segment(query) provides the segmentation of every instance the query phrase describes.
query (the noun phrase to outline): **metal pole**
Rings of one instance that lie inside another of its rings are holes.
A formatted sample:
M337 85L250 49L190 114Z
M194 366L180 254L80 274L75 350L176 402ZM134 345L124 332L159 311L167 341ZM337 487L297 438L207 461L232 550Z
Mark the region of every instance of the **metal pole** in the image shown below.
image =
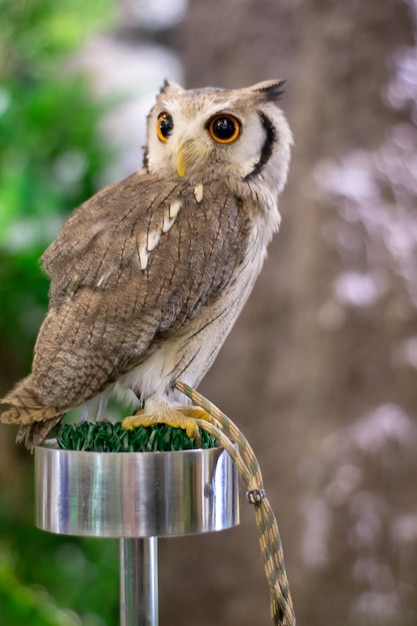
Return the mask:
M231 528L239 523L239 509L237 472L229 455L221 448L152 453L110 453L64 450L49 445L35 447L36 523L39 528L56 534L120 538L120 626L158 626L157 536L181 536Z
M158 626L158 585L157 536L147 538L120 538L120 626Z

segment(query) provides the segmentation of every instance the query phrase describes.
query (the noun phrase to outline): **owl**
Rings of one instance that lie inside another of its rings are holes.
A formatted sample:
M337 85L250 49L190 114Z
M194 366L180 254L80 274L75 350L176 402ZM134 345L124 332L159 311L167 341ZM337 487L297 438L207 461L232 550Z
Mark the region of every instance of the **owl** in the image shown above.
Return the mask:
M287 180L292 134L277 101L282 97L284 81L273 80L234 90L211 88L186 90L172 81L165 82L147 119L147 140L142 168L121 181L103 189L70 214L57 237L42 256L41 266L50 279L49 308L35 344L32 372L1 400L2 422L20 424L17 440L30 448L41 443L70 408L79 407L91 419L99 419L111 393L142 408L122 423L127 429L162 421L192 432L196 408L179 405L173 386L179 378L195 388L211 365L249 295L265 259L268 244L279 226L278 197Z

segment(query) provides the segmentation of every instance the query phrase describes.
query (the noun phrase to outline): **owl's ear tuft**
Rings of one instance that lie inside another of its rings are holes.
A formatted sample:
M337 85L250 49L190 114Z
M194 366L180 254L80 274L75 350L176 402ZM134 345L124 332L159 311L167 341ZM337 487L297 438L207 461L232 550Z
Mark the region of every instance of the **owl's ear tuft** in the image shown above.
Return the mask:
M179 84L174 81L169 79L165 79L163 85L160 90L160 94L163 94L170 90L178 92L184 91L184 90Z
M284 93L285 89L286 80L271 80L269 81L265 81L254 85L251 89L259 94L261 94L266 101L270 101L272 102L280 100Z

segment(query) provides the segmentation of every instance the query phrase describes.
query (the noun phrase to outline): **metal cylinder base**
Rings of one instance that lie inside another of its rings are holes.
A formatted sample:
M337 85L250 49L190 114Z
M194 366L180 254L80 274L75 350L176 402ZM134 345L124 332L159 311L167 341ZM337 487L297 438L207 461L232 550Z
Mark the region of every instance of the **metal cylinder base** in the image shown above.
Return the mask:
M229 456L223 448L166 452L121 453L65 451L51 445L35 448L35 511L36 525L46 531L67 535L131 538L136 537L175 536L223 530L239 524L238 480L236 470Z

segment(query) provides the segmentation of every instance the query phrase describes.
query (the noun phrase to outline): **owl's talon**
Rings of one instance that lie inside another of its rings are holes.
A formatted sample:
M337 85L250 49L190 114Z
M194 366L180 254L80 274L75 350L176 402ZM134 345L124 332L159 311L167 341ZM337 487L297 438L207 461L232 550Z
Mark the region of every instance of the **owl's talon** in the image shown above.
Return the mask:
M174 428L182 428L191 439L193 436L197 444L201 443L201 438L199 428L194 419L200 419L212 422L211 416L202 408L193 406L182 406L173 408L161 402L156 403L152 398L152 401L145 404L145 408L138 411L135 415L126 417L121 424L127 430L132 430L140 426L149 427L161 423L166 424Z
M122 424L123 428L127 430L133 430L133 429L143 425L143 419L142 421L138 414L136 414L132 416L129 416L123 419Z

